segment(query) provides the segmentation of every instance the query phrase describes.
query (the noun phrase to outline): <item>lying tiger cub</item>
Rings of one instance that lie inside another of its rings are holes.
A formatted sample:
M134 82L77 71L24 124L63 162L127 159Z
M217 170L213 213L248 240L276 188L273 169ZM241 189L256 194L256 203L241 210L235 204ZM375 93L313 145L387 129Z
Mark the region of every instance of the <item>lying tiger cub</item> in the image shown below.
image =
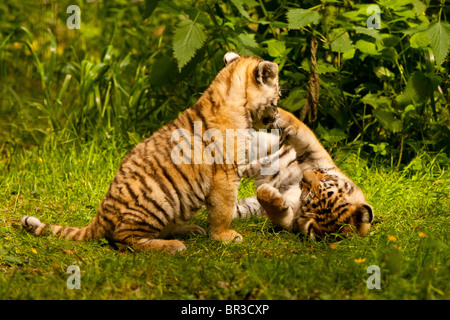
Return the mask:
M274 121L279 123L289 131L287 138L288 144L283 145L278 152L247 165L240 169L241 177L253 178L258 191L255 196L240 200L235 211L234 218L247 218L257 215L265 215L275 224L287 230L306 234L313 238L323 238L326 234L337 233L344 235L354 232L361 236L367 235L374 217L372 207L367 203L364 195L360 188L334 164L333 160L310 129L302 122L289 112L278 108L279 119ZM264 175L260 172L268 163L277 165L278 171L272 175Z

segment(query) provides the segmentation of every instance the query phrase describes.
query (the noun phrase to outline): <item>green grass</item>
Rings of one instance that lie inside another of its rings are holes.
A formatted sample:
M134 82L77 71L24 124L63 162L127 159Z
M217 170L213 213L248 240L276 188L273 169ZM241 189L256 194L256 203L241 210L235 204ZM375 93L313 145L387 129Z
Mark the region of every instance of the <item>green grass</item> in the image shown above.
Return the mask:
M50 237L37 238L28 234L19 227L19 220L24 215L33 215L46 222L77 226L84 226L92 219L127 148L119 146L112 140L109 148L102 148L93 142L76 147L72 144L60 145L43 143L40 148L20 149L0 163L0 299L450 299L450 252L449 248L450 212L449 190L450 174L440 164L442 160L440 156L431 158L425 154L416 158L410 166L401 171L380 167L370 167L352 152L342 150L334 153L338 163L361 187L375 210L376 220L368 237L347 239L333 243L308 240L297 235L275 228L267 219L257 218L233 222L233 227L245 236L242 243L226 245L206 237L190 236L184 239L188 250L173 255L157 252L119 253L105 241L73 242ZM66 283L69 276L66 271L71 264L79 265L81 272L81 289L68 290ZM366 285L369 265L378 265L381 270L381 289L369 290ZM245 182L240 188L240 197L254 193L252 182ZM200 213L193 222L207 229L206 214Z

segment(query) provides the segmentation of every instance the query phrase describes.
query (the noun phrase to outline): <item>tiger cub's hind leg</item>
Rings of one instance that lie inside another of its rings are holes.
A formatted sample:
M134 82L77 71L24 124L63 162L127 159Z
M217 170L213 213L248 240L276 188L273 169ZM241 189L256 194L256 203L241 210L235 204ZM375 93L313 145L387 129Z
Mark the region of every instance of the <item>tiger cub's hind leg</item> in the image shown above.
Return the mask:
M129 247L136 251L155 250L165 250L174 253L186 249L186 247L181 241L175 240L171 240L159 239L160 233L161 233L159 229L154 227L148 223L141 221L123 219L116 228L113 235L113 240L121 251Z
M277 189L273 187L268 184L262 184L257 190L257 198L269 219L275 224L284 228L288 230L292 230L292 223L294 214L292 208L281 193Z
M206 235L206 231L202 228L199 226L195 225L191 224L193 225L179 225L175 227L171 230L171 235L176 236L183 236L191 234L200 235Z
M256 195L250 197L242 199L239 200L236 205L236 209L233 218L250 218L253 216L260 216L260 217L264 216L264 211L257 199Z
M186 246L180 241L176 240L154 239L140 237L136 236L129 240L127 244L122 244L124 243L117 244L118 248L123 251L128 247L132 248L132 249L137 251L156 250L160 250L167 251L173 254L178 251L186 250Z

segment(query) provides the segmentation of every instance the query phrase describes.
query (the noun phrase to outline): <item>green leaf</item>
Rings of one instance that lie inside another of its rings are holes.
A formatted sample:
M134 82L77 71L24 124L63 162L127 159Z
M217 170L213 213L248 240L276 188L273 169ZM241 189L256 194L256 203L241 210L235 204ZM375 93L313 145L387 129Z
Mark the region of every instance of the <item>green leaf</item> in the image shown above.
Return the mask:
M347 135L341 130L337 128L334 128L330 130L324 128L319 124L317 129L317 133L319 136L321 140L325 140L329 143L334 143L338 142L347 138Z
M377 94L369 93L363 97L361 101L364 103L372 106L376 109L377 108L387 108L389 107L391 103L389 99L385 96L378 96Z
M418 32L413 35L410 39L410 46L413 48L426 48L429 44L430 46L430 41L429 39L426 31L421 31L423 32Z
M395 74L392 72L387 68L383 66L378 66L374 68L375 75L380 79L383 80L392 80L395 78Z
M381 37L378 30L373 28L374 29L370 29L366 27L355 26L353 29L358 34L364 34L381 41Z
M249 20L251 20L250 16L249 15L245 10L243 5L244 3L244 1L242 0L231 0L231 1L233 4L238 10L241 14L243 16Z
M142 15L144 19L145 19L151 16L151 15L157 6L159 0L145 0L145 8Z
M382 41L384 46L387 47L394 47L400 42L400 38L394 35L384 34L382 34Z
M342 59L345 60L349 60L353 59L354 55L356 51L357 50L353 48L347 51L342 54Z
M428 98L428 97L432 96L434 88L433 82L424 73L420 71L415 71L408 80L405 90L405 92L397 97L398 102L403 105L409 104L413 100L420 102L425 102Z
M272 39L268 41L266 41L268 54L272 57L276 58L279 57L285 56L286 51L286 47L285 42L276 40L277 39Z
M287 13L287 19L289 23L288 26L289 29L300 29L304 27L309 24L318 24L321 17L319 13L315 11L311 11L303 9L289 9Z
M355 48L359 49L361 52L372 55L378 55L379 53L374 43L363 40L358 40L355 45Z
M428 36L430 40L432 49L435 56L437 65L441 65L447 54L450 48L450 26L447 22L439 21L441 22L436 22L430 25L427 31Z
M317 73L322 74L330 73L334 73L337 72L337 69L332 65L324 62L317 65Z
M403 128L402 121L396 118L394 113L392 111L380 109L375 109L374 108L373 113L376 118L382 126L384 128L395 133L396 132L401 132Z
M339 52L344 53L354 48L351 40L349 37L348 32L344 32L336 36L338 37L331 41L331 50L334 52Z
M288 97L284 98L285 99L280 100L280 105L287 110L291 111L292 112L296 111L300 109L304 106L306 99L307 92L303 89L299 87L292 89L289 93Z
M204 30L204 26L189 19L181 20L175 31L173 44L174 56L177 59L179 71L190 61L195 54L197 50L201 48L206 40L206 36Z
M228 38L229 40L235 44L238 50L237 51L242 55L258 55L259 47L258 42L254 39L255 35L256 34L251 34L241 33L236 37L232 37Z

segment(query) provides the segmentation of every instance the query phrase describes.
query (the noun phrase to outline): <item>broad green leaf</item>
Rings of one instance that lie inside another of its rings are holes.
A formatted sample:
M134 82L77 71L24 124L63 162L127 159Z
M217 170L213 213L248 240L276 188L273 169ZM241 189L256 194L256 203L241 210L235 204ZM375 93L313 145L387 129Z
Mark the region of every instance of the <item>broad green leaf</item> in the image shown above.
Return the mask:
M323 128L319 123L317 130L317 134L318 134L320 139L323 140L327 141L329 143L334 143L338 142L347 138L347 135L341 130L337 128L334 128L330 130Z
M275 58L284 56L286 51L286 47L285 42L276 40L277 39L272 39L266 42L266 43L268 47L267 48L268 53L270 56Z
M378 40L381 40L381 37L378 30L374 28L372 29L365 27L356 26L352 28L354 29L357 34L364 34L369 36Z
M420 102L425 102L433 93L433 83L430 78L427 77L424 73L420 71L415 71L408 80L405 90L405 92L397 97L397 101L401 104L409 104L413 100Z
M392 72L387 68L383 66L378 66L374 68L375 75L380 79L383 80L392 80L395 78L395 74Z
M156 86L165 85L173 81L177 78L176 74L177 68L177 64L172 57L163 54L160 58L156 59L153 65L151 70L149 79L149 83Z
M179 71L190 61L195 54L197 50L201 48L206 40L206 36L204 30L204 26L189 19L181 20L175 31L174 37L173 44L174 55L178 62Z
M354 55L356 51L357 50L353 48L347 51L342 54L342 59L345 60L350 60L354 58Z
M304 27L309 24L318 24L321 17L319 13L315 11L311 11L303 9L289 9L287 13L288 27L290 29L300 29Z
M344 53L354 48L351 40L349 37L348 32L344 32L340 34L331 42L331 50L335 52L339 52Z
M428 36L430 40L432 49L435 56L437 65L441 65L447 54L450 48L450 25L443 21L439 21L441 22L436 22L430 25L427 31Z
M151 15L157 6L159 0L145 0L145 8L143 12L142 17L145 19L151 16Z
M382 34L381 37L382 37L383 45L386 47L394 47L400 42L400 38L394 35L384 34Z
M298 72L292 72L288 70L283 70L285 76L290 78L296 81L305 81L306 79L306 75L304 73Z
M377 108L388 108L391 103L389 99L385 96L378 96L377 94L369 93L363 97L361 101L366 104L368 104L372 106L376 109Z
M235 44L238 50L237 51L242 55L257 55L259 48L258 42L254 39L255 35L256 34L250 34L242 33L235 37L229 38L229 40Z
M403 128L402 121L396 118L394 113L392 111L380 109L374 109L373 112L374 116L375 116L382 126L384 128L395 133L396 132L400 132Z
M410 46L413 48L424 48L430 45L430 41L428 37L427 32L423 31L422 32L418 32L413 35L410 39Z
M332 73L337 72L337 70L333 65L326 63L321 63L317 65L317 72L320 74Z
M396 13L396 11L400 11L404 10L404 7L409 5L411 4L411 0L378 0L377 2L380 6L387 7L393 9Z
M300 109L304 106L306 99L307 92L303 89L298 87L291 90L288 96L280 101L280 105L287 110L291 111L292 112L296 111Z
M355 45L355 48L359 49L361 52L372 55L378 55L379 53L374 43L363 40L358 40Z
M241 14L243 16L249 20L251 20L250 16L249 15L246 10L245 10L243 5L245 4L250 7L256 6L258 4L254 1L248 0L231 0L231 1Z

